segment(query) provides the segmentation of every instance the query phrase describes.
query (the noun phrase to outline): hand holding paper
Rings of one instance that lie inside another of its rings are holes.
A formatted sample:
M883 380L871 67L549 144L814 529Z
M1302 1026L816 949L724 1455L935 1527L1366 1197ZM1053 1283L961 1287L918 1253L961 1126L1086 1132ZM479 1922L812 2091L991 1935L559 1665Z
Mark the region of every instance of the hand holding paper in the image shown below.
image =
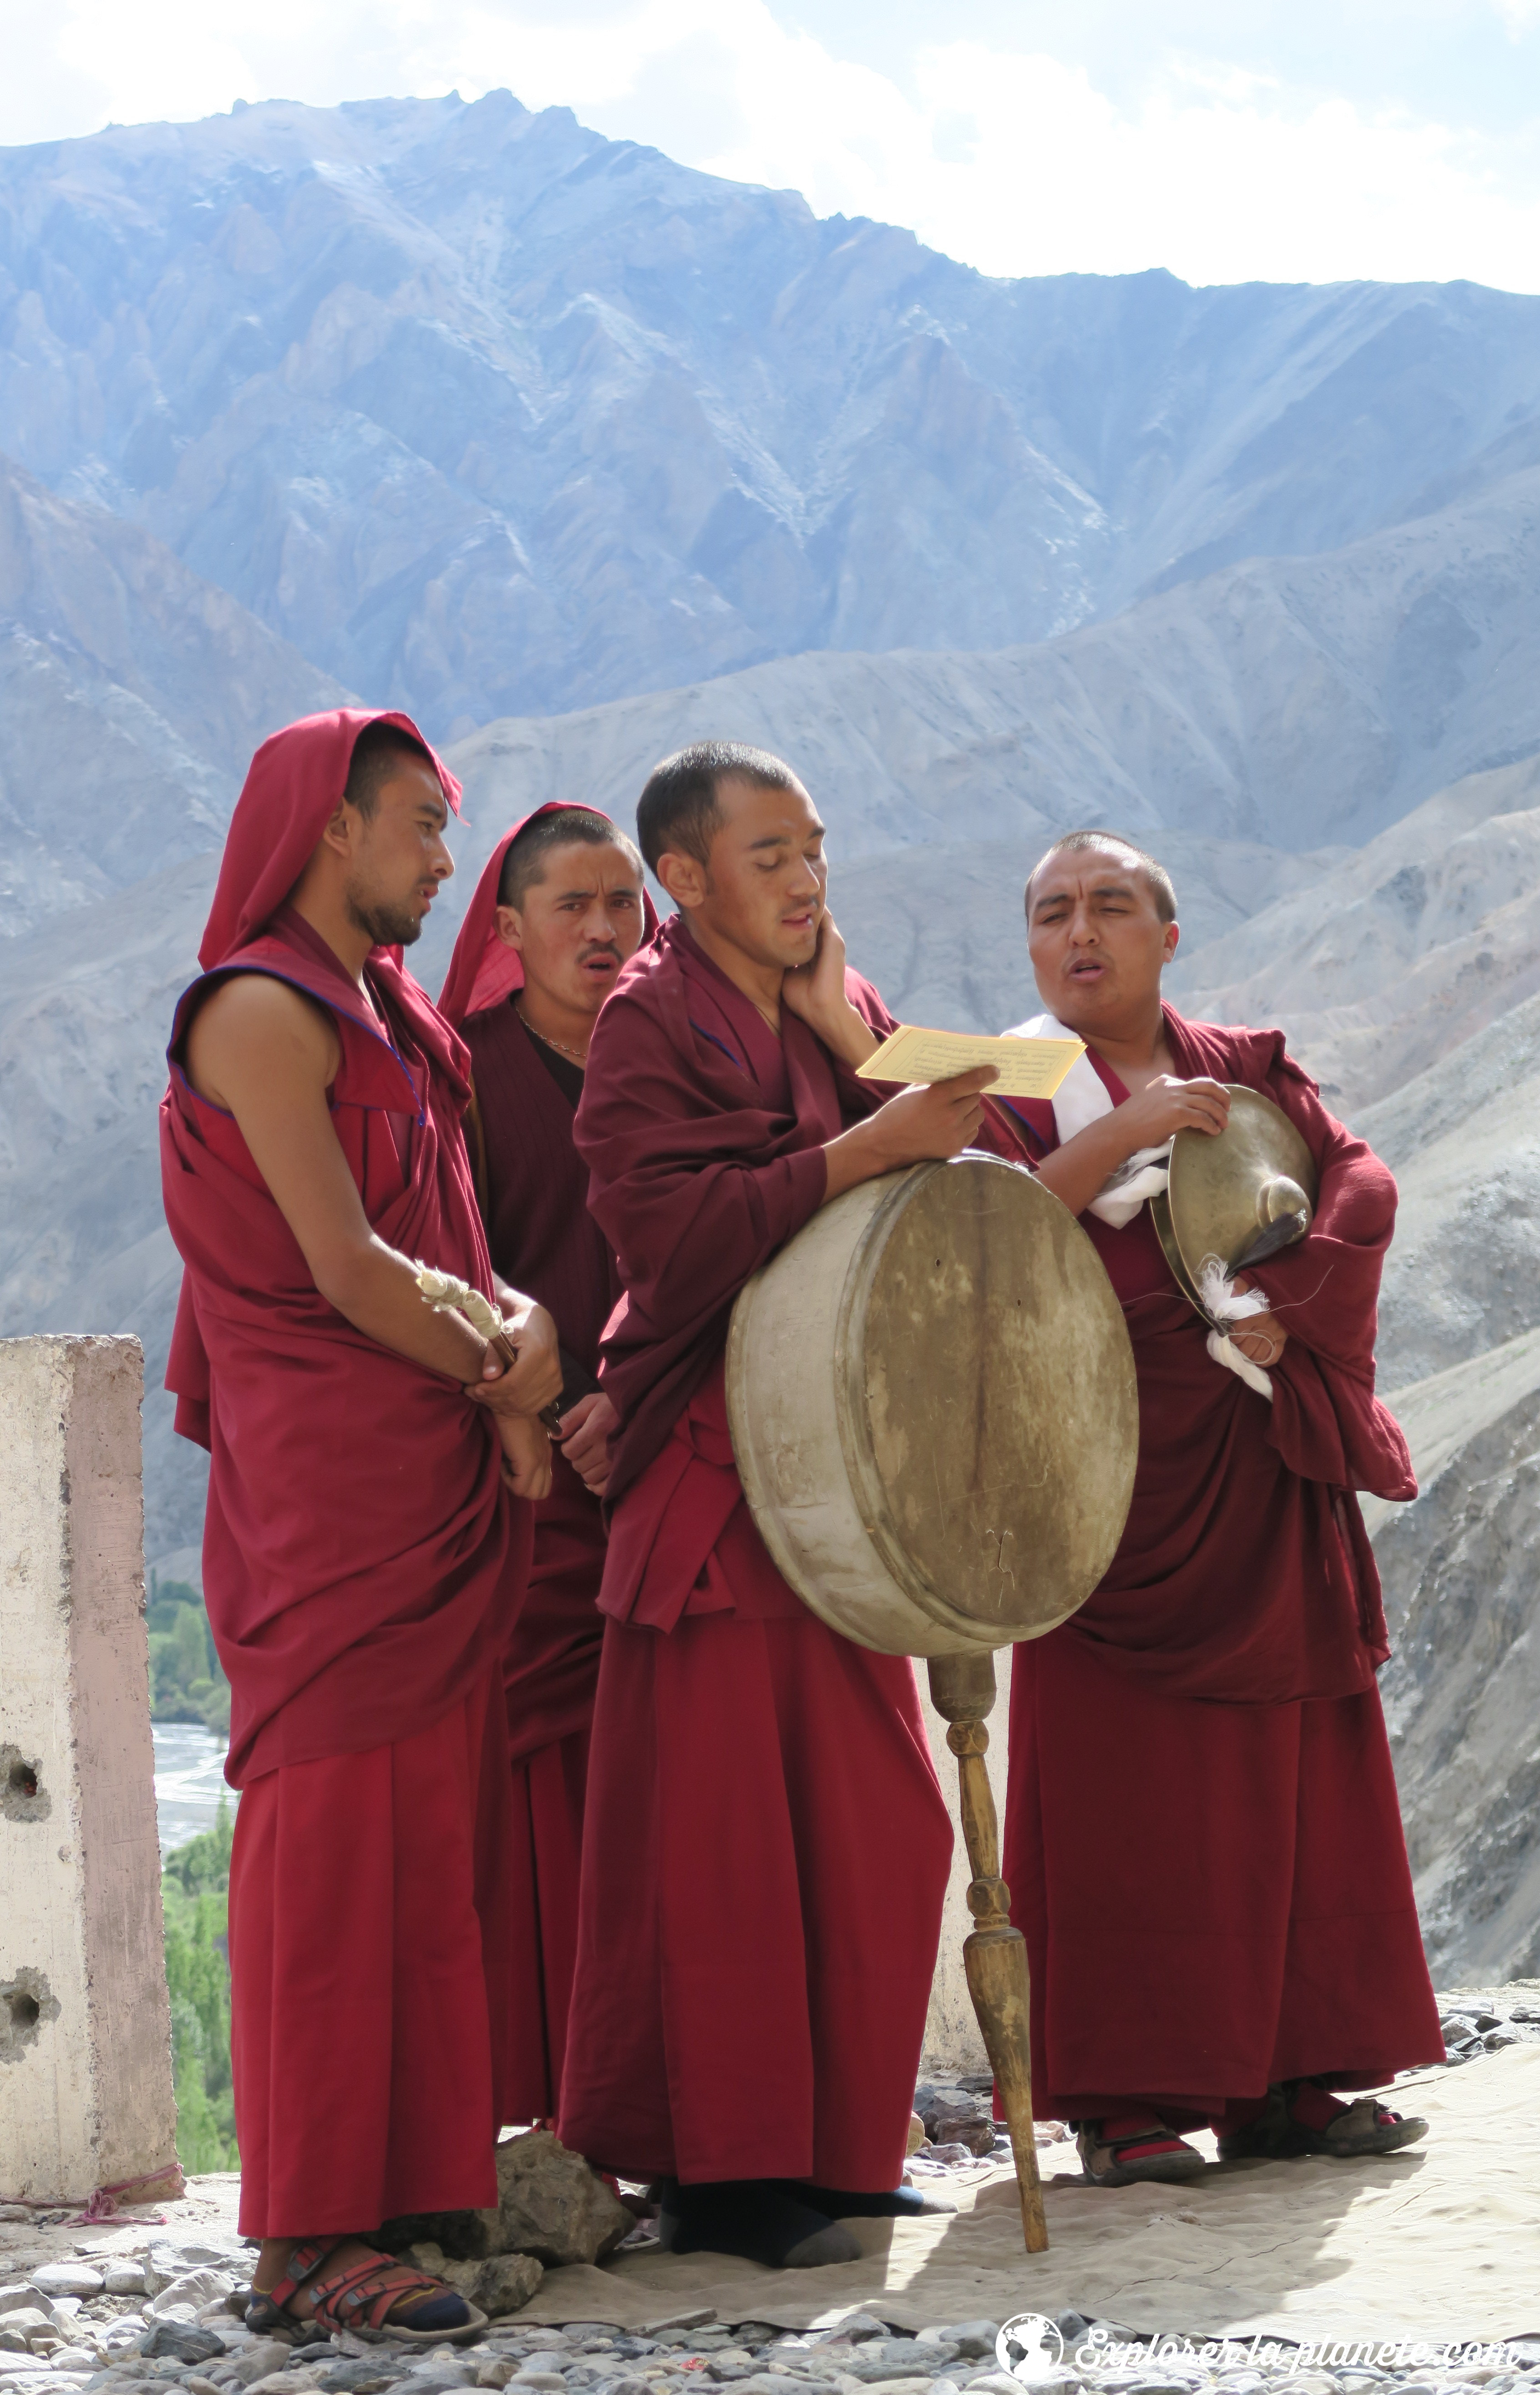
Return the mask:
M1082 1040L976 1035L900 1025L857 1070L857 1077L888 1083L933 1084L978 1066L992 1066L998 1075L986 1094L1051 1099L1076 1060L1085 1052Z

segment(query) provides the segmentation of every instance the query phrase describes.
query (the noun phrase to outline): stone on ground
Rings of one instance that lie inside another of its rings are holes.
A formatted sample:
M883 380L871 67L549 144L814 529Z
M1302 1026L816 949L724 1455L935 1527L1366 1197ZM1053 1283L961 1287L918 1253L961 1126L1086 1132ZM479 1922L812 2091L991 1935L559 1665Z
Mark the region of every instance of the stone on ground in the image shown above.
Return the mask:
M550 2132L529 2132L499 2144L497 2154L499 2202L491 2241L496 2252L533 2256L548 2266L597 2263L613 2251L636 2224L633 2216L581 2156L568 2150Z
M544 2275L542 2264L526 2253L502 2253L473 2259L447 2259L436 2243L418 2242L400 2257L431 2276L440 2277L492 2319L502 2318L520 2310L538 2289Z

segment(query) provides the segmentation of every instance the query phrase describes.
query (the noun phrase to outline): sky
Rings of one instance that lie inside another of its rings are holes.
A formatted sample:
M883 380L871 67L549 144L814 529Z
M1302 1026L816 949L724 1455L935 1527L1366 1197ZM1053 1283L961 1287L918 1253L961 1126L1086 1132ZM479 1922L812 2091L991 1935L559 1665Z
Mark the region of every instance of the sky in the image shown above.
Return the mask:
M1115 273L1163 266L1189 282L1470 279L1515 291L1540 293L1540 0L0 0L0 144L53 140L119 123L192 118L275 96L312 102L508 88L531 108L563 104L602 134L654 145L692 167L803 192L818 215L867 215L910 228L924 241L989 274Z

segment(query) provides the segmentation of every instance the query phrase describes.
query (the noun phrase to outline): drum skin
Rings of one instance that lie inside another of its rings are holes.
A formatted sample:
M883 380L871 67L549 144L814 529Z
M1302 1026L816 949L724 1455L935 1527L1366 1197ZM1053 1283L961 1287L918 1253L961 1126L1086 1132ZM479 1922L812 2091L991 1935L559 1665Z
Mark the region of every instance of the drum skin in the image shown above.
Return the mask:
M989 1651L1056 1627L1090 1595L1112 1559L1128 1513L1138 1447L1134 1359L1121 1308L1091 1242L1063 1205L1022 1169L972 1153L876 1179L833 1199L742 1290L735 1307L727 1346L725 1392L736 1458L750 1511L780 1573L820 1620L857 1643L884 1653L927 1656Z

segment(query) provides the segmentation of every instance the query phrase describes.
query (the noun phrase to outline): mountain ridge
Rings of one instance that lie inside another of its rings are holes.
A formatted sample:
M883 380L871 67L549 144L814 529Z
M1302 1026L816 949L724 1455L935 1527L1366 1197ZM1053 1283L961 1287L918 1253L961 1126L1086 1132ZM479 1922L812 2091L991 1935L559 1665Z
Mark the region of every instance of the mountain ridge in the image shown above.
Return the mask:
M869 219L816 218L797 195L723 181L495 92L475 102L270 103L189 126L136 127L0 155L0 417L19 462L53 488L137 520L337 681L417 712L439 737L505 713L547 713L812 649L978 649L1039 641L1250 556L1324 553L1416 516L1440 489L1540 456L1540 302L1466 285L1187 286L1169 275L989 279Z

